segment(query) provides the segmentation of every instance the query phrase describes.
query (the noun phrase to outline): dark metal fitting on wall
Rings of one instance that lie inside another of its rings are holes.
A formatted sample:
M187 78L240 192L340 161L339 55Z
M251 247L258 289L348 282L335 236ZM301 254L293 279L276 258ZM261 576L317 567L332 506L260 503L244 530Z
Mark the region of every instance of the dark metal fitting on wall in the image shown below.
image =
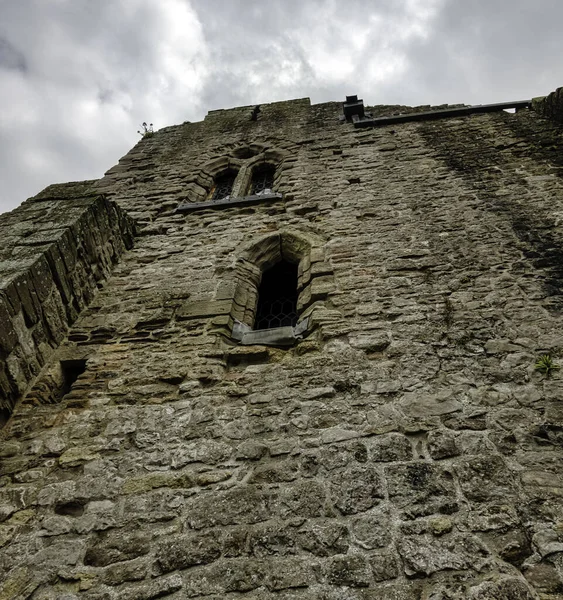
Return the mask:
M365 117L365 112L364 108L363 99L358 99L357 95L353 95L351 96L346 96L346 100L343 104L343 115L345 120L349 122L353 122L361 120Z

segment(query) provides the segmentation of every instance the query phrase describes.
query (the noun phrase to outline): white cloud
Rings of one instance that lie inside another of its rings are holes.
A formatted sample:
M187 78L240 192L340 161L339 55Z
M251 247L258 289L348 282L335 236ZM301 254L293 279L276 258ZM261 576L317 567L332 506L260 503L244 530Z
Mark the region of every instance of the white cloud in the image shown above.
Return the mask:
M323 18L316 21L309 15L314 24L311 29L299 31L293 38L300 45L319 81L323 83L344 85L352 79L358 79L361 74L368 74L363 85L369 86L399 75L406 69L408 45L413 38L427 38L432 19L436 16L442 3L440 0L407 0L396 3L391 17L386 10L378 12L377 4L367 4L364 11L343 11L341 3L331 2L329 10L325 7Z
M6 91L0 100L0 132L3 142L0 148L0 178L3 184L0 194L0 210L15 206L50 183L57 181L99 177L136 142L139 123L149 119L159 126L198 116L198 93L207 78L206 44L198 17L189 4L182 0L125 0L110 4L59 0L55 3L22 2L30 11L13 9L9 15L14 21L0 25L0 39L6 39L10 49L24 57L28 70L0 67L0 87Z
M560 32L563 5L559 0L513 1L508 9L505 0L348 0L345 4L333 0L63 0L0 0L0 210L11 208L52 182L99 177L137 142L140 122L153 122L157 128L187 120L200 120L207 110L308 96L315 102L342 100L346 94L357 93L368 103L417 104L456 102L476 103L520 99L548 92L563 83L563 66L559 60Z

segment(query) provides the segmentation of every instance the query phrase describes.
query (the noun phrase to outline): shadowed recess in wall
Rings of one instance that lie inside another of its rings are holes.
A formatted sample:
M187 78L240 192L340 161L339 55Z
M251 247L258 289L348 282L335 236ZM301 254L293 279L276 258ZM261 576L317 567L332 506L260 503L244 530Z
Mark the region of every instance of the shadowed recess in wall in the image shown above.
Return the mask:
M79 378L86 371L86 360L64 360L56 363L39 377L38 381L34 384L30 391L25 398L25 403L46 404L58 403L70 393Z
M298 315L297 310L298 292L297 294L298 272L297 265L282 260L264 273L258 292L258 303L254 329L265 329L288 326L292 327L296 325Z

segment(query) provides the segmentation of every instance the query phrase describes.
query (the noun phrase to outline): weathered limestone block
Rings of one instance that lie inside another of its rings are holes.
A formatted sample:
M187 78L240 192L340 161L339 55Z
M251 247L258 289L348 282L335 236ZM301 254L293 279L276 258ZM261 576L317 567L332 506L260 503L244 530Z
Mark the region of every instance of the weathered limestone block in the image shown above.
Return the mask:
M265 493L252 486L238 486L230 490L213 494L213 508L209 505L205 496L199 496L189 501L188 520L190 527L197 529L219 525L232 525L242 523L255 523L266 520L269 515L267 502L268 498Z
M406 393L399 405L406 415L414 417L437 416L453 413L462 409L462 404L454 396L453 390L445 390L434 396L430 396L414 392Z
M430 455L434 460L438 460L455 456L460 454L456 437L451 431L443 430L437 430L429 433L428 436L428 448Z
M404 562L405 573L410 576L419 575L429 575L438 571L454 569L454 570L473 569L479 571L487 565L489 553L476 537L459 534L453 534L437 538L426 536L405 536L399 543L399 553Z
M372 575L369 563L365 557L360 555L351 555L349 556L337 556L331 559L325 567L326 571L326 579L328 583L338 586L361 587L368 587L372 582Z
M563 592L563 579L554 565L543 563L527 566L524 571L524 575L531 586L541 594L551 594L556 597Z
M336 554L346 554L350 546L350 540L349 533L346 527L337 521L320 519L307 523L297 532L297 541L300 548L316 556L321 557L332 556Z
M93 566L106 566L116 562L127 561L146 554L150 551L150 538L147 534L118 530L113 529L108 534L102 533L100 536L86 551L83 564Z
M369 450L369 459L376 462L385 462L410 461L413 457L412 446L408 438L403 435L395 433L375 437L370 439L367 443Z
M383 496L381 475L376 468L369 466L354 466L339 474L335 473L331 489L336 507L344 514L353 514L366 511L376 505Z
M136 583L129 585L123 589L119 589L117 597L127 600L149 600L173 594L183 588L183 582L181 577L177 574L171 575L148 580L140 583Z
M202 301L200 302L188 302L181 306L177 312L177 318L181 320L186 319L193 319L202 318L224 314L229 314L231 306L231 301L210 301L208 302Z
M389 495L396 507L400 509L407 520L436 513L449 514L458 511L457 497L451 474L446 470L436 465L424 462L413 462L389 467L386 470Z
M508 494L514 494L514 478L506 464L501 457L495 455L484 457L474 457L461 460L458 464L457 470L461 488L467 498L472 501L481 502L490 500L501 501Z
M525 582L520 579L514 578L506 578L498 582L486 582L471 589L468 597L472 600L536 600L537 596L533 591Z

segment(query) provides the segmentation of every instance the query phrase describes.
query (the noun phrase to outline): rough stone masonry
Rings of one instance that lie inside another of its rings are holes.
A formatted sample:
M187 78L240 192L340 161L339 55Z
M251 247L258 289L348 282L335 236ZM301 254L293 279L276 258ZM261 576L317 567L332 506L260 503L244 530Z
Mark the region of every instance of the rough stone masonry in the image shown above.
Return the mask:
M448 107L375 106L344 120L342 103L312 104L306 99L210 112L204 121L165 128L143 138L102 180L51 186L0 220L0 405L3 424L0 452L0 599L67 600L234 599L263 600L555 600L563 597L563 374L534 368L541 355L563 365L563 96L561 90L512 114L499 109L479 114L448 113ZM297 266L297 326L263 331L254 326L263 273L282 261ZM253 181L266 167L274 175L270 187L256 194ZM412 112L420 117L406 122L377 119ZM217 199L215 190L230 178L230 192ZM367 117L378 122L371 127L356 126ZM427 116L443 109L440 120Z

